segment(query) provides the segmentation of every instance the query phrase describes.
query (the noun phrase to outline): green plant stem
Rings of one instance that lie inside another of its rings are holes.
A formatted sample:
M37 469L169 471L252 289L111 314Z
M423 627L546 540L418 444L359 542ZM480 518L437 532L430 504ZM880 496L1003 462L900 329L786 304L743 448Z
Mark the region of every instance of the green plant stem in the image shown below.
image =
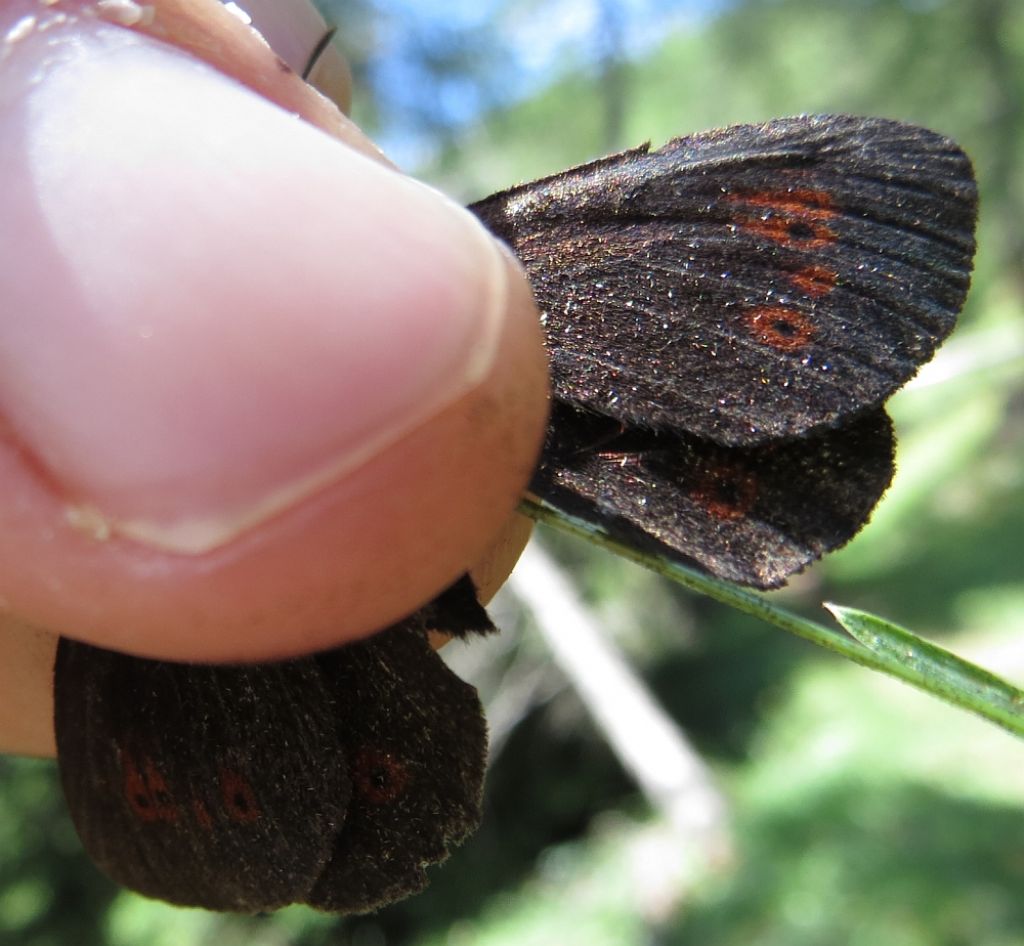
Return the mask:
M1020 736L1024 736L1024 692L982 669L882 619L849 609L826 605L855 638L840 628L830 627L805 619L770 602L765 596L708 575L663 557L635 549L613 538L599 528L531 497L522 502L520 511L536 521L587 540L650 569L687 588L756 617L869 668L880 671L985 718Z

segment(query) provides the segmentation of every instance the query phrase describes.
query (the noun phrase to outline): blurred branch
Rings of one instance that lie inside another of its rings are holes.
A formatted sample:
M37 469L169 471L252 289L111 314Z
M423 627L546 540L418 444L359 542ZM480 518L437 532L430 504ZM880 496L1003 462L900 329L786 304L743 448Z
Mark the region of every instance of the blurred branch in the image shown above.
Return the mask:
M625 768L631 773L654 809L704 855L715 860L728 847L727 805L706 765L617 651L602 634L596 620L553 559L535 541L528 546L510 580L511 589L534 618L561 669L568 676Z

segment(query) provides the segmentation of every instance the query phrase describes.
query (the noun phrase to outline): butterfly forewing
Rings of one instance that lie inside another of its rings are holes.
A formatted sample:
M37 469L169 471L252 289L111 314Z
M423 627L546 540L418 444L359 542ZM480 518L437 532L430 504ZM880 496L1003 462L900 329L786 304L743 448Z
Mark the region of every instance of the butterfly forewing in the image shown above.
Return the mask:
M351 790L329 694L313 659L254 666L200 666L141 659L62 639L55 668L55 726L62 784L77 831L92 859L116 881L142 894L174 903L225 911L259 912L302 900L328 860L332 841L344 820Z
M638 149L495 195L471 207L491 230L509 242L525 265L543 316L551 357L556 398L632 425L685 431L727 445L750 445L831 425L879 405L917 370L951 329L969 286L977 196L969 161L951 141L922 129L878 119L818 117L781 120L676 139L654 153Z

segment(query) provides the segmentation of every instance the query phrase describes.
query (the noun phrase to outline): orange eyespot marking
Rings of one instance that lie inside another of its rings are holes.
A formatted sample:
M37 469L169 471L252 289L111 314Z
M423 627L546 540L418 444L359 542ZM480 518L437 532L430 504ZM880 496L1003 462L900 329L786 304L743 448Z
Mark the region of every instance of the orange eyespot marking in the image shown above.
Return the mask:
M750 309L745 314L745 320L750 331L758 341L782 351L798 351L807 345L814 337L815 328L812 322L803 314L796 310L783 306L763 306Z
M409 774L407 768L389 752L379 750L372 747L364 747L357 752L353 759L352 778L354 787L359 795L369 803L377 805L388 804L401 796L409 782Z
M255 822L260 819L262 813L249 781L240 773L234 770L222 767L219 772L219 784L225 810L232 821L244 824Z
M838 216L830 195L823 191L796 188L791 190L772 190L749 192L739 192L725 196L727 202L760 210L758 214L744 214L737 219L737 225L784 246L808 249L817 249L834 242L837 234L825 223Z
M753 508L757 500L759 490L756 475L750 471L725 463L708 466L689 490L690 496L714 518L720 521L729 521L744 518Z
M740 225L749 230L785 246L814 249L824 247L835 240L835 234L825 225L814 222L796 221L783 217L770 216L763 218L745 218L740 221Z
M821 266L810 265L789 275L789 281L796 288L811 298L820 298L831 292L835 286L837 274L833 271Z
M123 749L119 752L122 771L122 788L124 796L135 815L144 822L151 823L160 821L174 823L179 819L179 813L164 777L151 759L145 758L141 769L131 753Z

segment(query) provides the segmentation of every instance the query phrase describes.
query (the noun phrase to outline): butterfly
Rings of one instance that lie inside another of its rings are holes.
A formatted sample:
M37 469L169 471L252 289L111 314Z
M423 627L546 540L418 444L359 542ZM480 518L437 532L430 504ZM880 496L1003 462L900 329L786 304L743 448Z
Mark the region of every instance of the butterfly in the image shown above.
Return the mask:
M618 539L741 584L768 589L850 539L862 527L893 476L894 435L883 404L931 355L952 329L969 288L978 197L969 159L952 141L918 127L870 117L806 116L718 130L623 152L490 196L469 208L519 256L534 290L550 352L554 399L546 443L530 489L548 504L591 522ZM217 910L258 912L297 902L336 912L370 911L424 887L426 866L440 862L479 822L487 732L476 693L448 670L426 641L431 628L462 637L494 630L466 576L411 617L363 642L298 660L257 666L211 667L144 660L61 639L55 668L56 732L62 784L78 832L92 859L115 880L150 897Z

